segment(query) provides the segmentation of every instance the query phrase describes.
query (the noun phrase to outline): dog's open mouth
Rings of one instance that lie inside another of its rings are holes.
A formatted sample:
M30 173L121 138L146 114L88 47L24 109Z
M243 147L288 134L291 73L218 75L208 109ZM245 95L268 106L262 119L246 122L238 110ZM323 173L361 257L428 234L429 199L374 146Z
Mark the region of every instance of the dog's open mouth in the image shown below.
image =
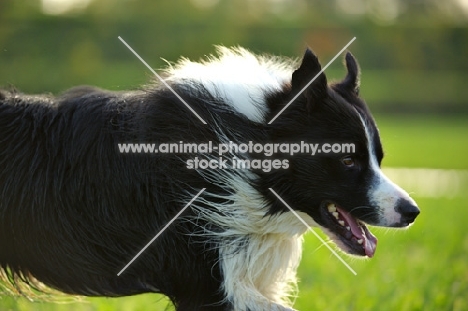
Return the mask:
M352 254L363 256L373 257L376 249L377 239L368 229L364 223L339 207L335 203L329 202L322 205L322 215L327 228L334 236L330 237L346 252Z

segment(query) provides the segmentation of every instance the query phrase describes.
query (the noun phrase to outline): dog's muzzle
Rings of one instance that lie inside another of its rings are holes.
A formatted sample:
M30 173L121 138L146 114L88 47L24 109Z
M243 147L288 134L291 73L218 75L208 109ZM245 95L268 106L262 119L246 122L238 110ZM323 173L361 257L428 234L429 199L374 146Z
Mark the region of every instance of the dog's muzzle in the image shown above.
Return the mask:
M396 204L395 211L401 214L401 217L400 222L395 224L395 227L404 227L408 226L413 223L418 215L419 215L420 211L418 207L415 202L411 199L407 200L408 199L399 199Z

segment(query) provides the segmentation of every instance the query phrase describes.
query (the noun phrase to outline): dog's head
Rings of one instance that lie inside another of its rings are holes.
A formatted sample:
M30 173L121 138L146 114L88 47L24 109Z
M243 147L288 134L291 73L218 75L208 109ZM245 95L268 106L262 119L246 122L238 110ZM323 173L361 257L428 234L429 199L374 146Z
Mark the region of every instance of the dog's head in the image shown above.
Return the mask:
M347 253L371 257L375 254L377 240L369 231L365 224L387 227L406 227L413 223L419 213L419 209L413 199L402 189L387 178L380 169L384 154L377 126L365 103L359 95L359 67L352 54L347 53L346 58L347 75L342 81L328 85L325 75L321 73L309 86L308 83L322 70L317 58L310 50L307 50L300 66L293 74L290 89L284 98L271 99L273 113L279 111L287 100L303 91L291 106L275 122L272 127L273 137L279 141L305 141L324 144L340 146L352 144L355 149L344 150L336 147L337 152L318 151L313 157L311 154L291 157L289 171L284 173L288 183L281 185L283 195L290 198L290 202L293 208L306 213Z

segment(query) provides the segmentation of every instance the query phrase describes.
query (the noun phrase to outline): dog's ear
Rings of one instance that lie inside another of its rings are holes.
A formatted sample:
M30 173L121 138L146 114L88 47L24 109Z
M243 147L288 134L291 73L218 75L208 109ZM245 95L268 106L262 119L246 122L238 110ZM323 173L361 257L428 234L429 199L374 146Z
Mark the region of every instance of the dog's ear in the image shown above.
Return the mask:
M327 81L323 72L321 73L321 66L316 55L308 48L307 48L303 57L302 62L299 68L293 72L292 77L291 88L293 96L301 92L303 88L307 86L301 95L302 95L307 99L308 110L315 104L327 96ZM318 73L320 74L312 83L311 82Z
M345 58L345 62L347 70L347 74L343 81L338 85L347 91L356 95L359 95L360 81L360 70L357 61L353 55L348 51Z

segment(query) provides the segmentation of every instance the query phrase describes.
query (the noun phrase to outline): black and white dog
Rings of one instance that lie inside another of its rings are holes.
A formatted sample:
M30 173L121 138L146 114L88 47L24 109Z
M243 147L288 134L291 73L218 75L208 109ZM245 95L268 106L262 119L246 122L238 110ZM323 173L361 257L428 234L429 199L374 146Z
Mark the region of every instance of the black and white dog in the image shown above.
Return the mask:
M323 73L307 87L307 83L322 70L317 57L308 49L300 63L274 57L256 56L241 48L218 48L218 54L198 64L185 59L167 69L165 79L172 88L207 124L203 124L166 85L155 83L137 91L115 92L89 87L74 88L57 97L45 95L25 95L12 90L0 90L0 262L4 277L15 286L21 281L46 285L66 293L91 296L122 296L150 292L163 293L171 299L178 310L233 310L237 311L292 310L290 298L296 287L296 271L301 255L302 236L308 228L274 195L273 190L309 225L320 227L344 252L360 256L374 256L377 240L365 226L405 227L413 223L420 210L406 192L390 181L380 170L383 152L377 127L365 103L359 96L359 71L357 62L349 52L346 56L347 76L340 82L328 84ZM272 155L228 152L219 159L279 161L274 169L224 167L217 169L189 167L188 163L195 158L214 160L218 155L204 152L178 153L122 153L118 146L123 143L181 144L185 142L201 144L209 141L218 144L229 143L277 144L300 142L347 142L355 145L354 153L289 154L277 153ZM203 188L207 189L118 277L118 272ZM269 123L297 94L301 94L273 122Z

